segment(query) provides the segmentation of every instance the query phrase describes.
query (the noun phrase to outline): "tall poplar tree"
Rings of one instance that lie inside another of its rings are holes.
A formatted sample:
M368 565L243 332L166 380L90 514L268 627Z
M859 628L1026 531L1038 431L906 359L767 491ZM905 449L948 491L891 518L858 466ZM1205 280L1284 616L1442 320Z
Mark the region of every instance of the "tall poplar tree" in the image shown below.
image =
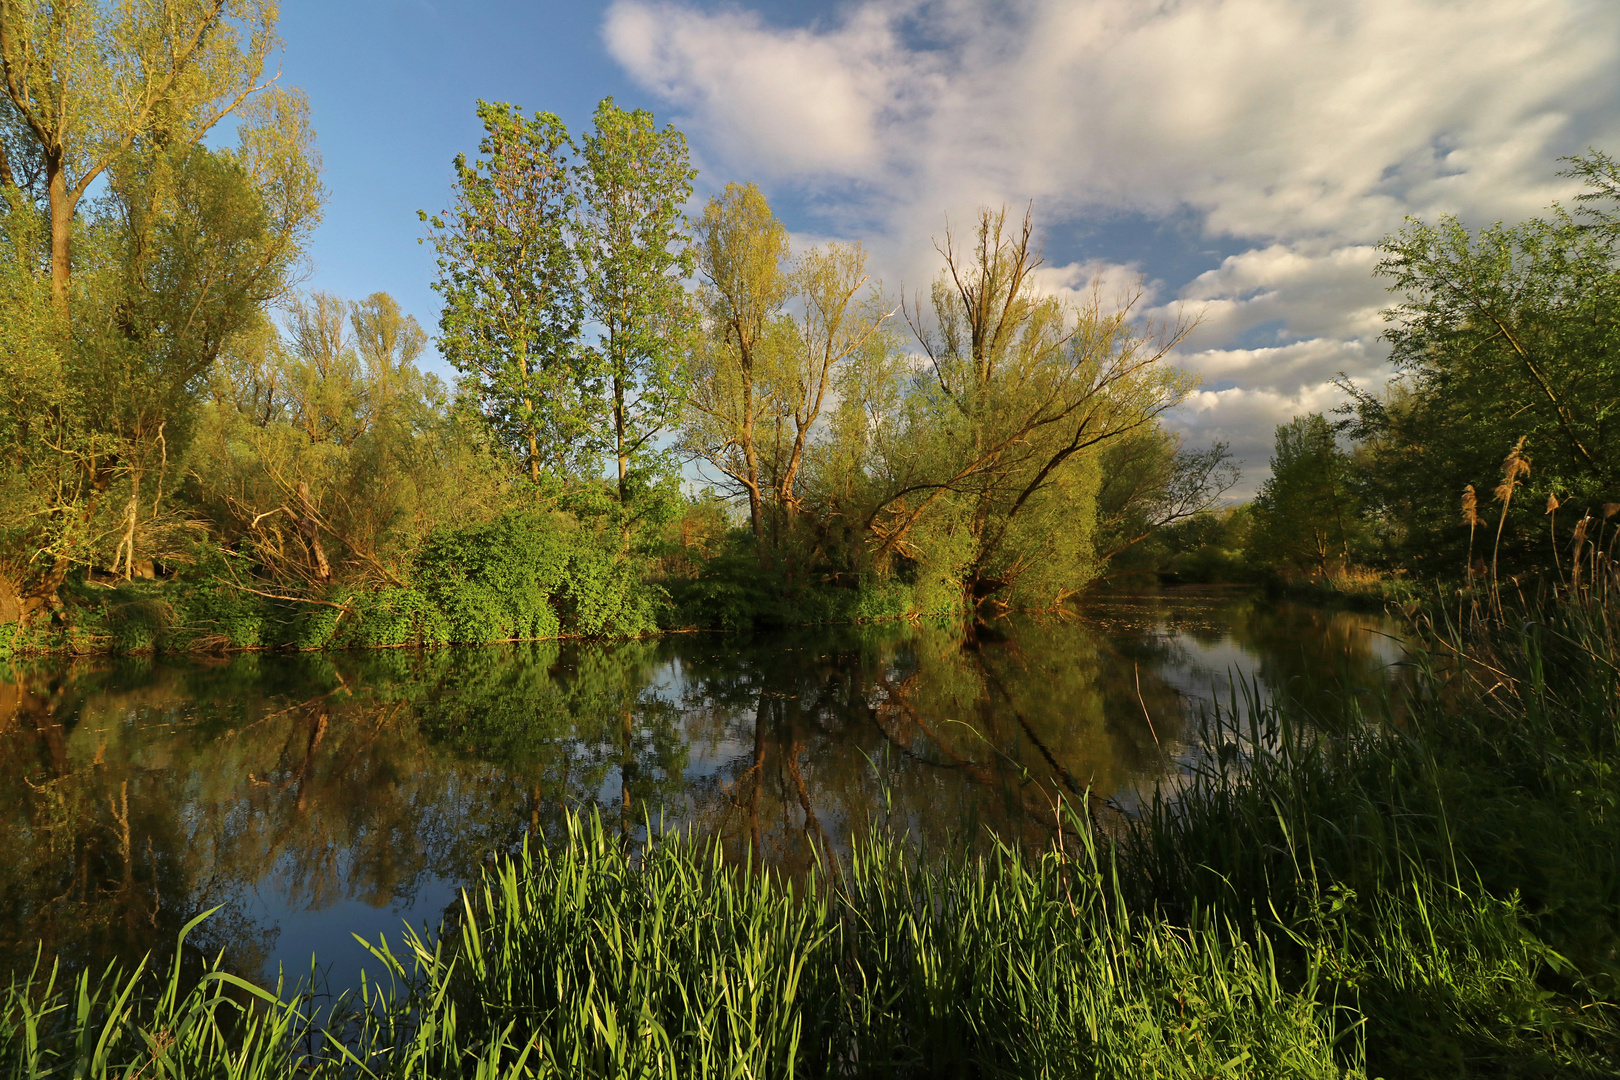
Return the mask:
M695 170L690 164L685 137L671 126L657 130L652 113L642 110L627 112L606 97L596 109L593 132L584 138L583 161L577 171L582 194L579 251L585 275L586 312L601 331L593 350L604 381L610 425L604 441L616 467L617 492L621 507L631 503L634 476L653 463L659 452L655 438L680 420L683 357L697 317L680 280L692 271L693 257L685 238L682 207L691 194Z
M567 158L573 146L562 120L548 112L526 118L519 107L479 100L477 112L486 129L476 161L457 155L454 205L441 217L422 214L437 253L438 277L433 286L443 299L439 340L444 357L467 378L462 385L473 390L494 432L519 454L530 479L537 482L543 470L566 477L580 470L589 424L588 404L596 395L593 373L579 343L583 313L582 279L569 236L577 202Z

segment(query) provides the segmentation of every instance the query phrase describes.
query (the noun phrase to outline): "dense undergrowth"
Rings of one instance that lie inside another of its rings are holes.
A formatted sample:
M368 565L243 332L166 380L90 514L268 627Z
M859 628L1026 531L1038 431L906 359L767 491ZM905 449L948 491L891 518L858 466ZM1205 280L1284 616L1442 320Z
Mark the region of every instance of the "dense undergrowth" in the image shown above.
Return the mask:
M295 590L259 576L219 546L199 545L190 564L164 580L102 581L80 573L63 585L55 617L0 623L0 659L19 653L128 653L426 646L560 638L631 638L682 629L745 630L757 628L855 622L963 612L964 597L959 581L904 566L886 577L833 582L792 570L776 553L762 551L745 529L721 527L711 544L682 546L655 533L627 537L609 516L545 510L506 512L485 523L438 530L427 537L405 571L384 580L366 579Z
M38 622L0 642L0 656L10 651L132 652L291 648L382 647L544 639L568 635L634 637L657 631L668 594L644 575L644 560L624 557L618 532L561 512L507 513L485 524L437 531L424 542L407 575L392 581L334 584L312 596L294 594L241 571L223 551L205 549L196 564L173 580L99 584L81 577L65 586L63 617Z
M1129 818L1098 804L1067 807L1047 849L923 860L897 834L877 832L854 844L852 855L798 880L722 863L713 847L677 836L634 853L596 819L577 817L559 843L517 853L477 882L441 938L372 943L374 980L336 1007L257 989L217 969L193 979L109 972L20 976L0 1013L0 1068L6 1075L685 1076L1614 1076L1620 1069L1620 773L1619 606L1613 584L1430 626L1410 700L1369 709L1365 724L1324 731L1281 704L1235 698L1204 723L1184 778Z

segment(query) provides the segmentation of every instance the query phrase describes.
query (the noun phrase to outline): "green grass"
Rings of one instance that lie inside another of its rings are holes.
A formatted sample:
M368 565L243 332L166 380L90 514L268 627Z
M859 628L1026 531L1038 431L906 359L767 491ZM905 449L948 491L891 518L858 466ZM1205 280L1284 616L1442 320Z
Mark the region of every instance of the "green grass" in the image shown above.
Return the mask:
M0 1011L0 1072L8 1076L815 1077L1612 1076L1620 1074L1620 772L1620 678L1615 593L1567 593L1495 618L1432 626L1410 699L1380 704L1361 722L1326 731L1252 695L1207 718L1192 772L1132 817L1069 808L1050 848L923 860L901 838L878 832L856 840L849 858L797 879L723 861L714 845L674 835L635 851L593 817L573 818L567 837L491 867L439 938L372 942L374 982L323 1012L306 996L268 994L206 964L204 975L33 976L15 981Z

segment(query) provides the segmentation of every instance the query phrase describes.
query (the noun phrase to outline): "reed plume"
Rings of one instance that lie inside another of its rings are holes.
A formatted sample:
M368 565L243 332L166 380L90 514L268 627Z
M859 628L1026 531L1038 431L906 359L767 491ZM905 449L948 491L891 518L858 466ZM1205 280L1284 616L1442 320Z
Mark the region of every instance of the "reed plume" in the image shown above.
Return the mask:
M1522 453L1527 437L1522 435L1503 462L1503 481L1493 492L1494 499L1503 505L1494 544L1491 572L1493 590L1496 586L1498 576L1497 571L1500 541L1514 491L1524 477L1529 476L1532 462Z
M1560 505L1555 493L1549 492L1546 513L1549 518L1550 535L1555 563L1555 568L1561 575L1561 568L1557 551L1556 530L1556 512Z
M1588 512L1577 524L1574 531L1574 543L1572 557L1572 588L1579 589L1581 569L1581 558L1586 545L1589 526L1593 519Z
M1477 511L1477 495L1473 485L1469 484L1464 486L1461 504L1462 510L1462 523L1469 528L1468 552L1465 568L1467 581L1471 586L1472 574L1472 552L1475 530L1482 523Z

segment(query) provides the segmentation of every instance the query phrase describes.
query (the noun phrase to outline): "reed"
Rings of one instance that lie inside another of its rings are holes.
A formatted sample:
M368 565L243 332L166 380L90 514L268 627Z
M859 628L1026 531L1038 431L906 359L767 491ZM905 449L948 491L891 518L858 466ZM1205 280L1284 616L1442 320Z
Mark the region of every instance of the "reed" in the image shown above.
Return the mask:
M153 971L145 960L127 972L114 967L67 976L56 964L46 968L37 963L26 976L13 977L0 1004L0 1075L15 1080L61 1077L89 1080L206 1076L229 1080L270 1080L300 1075L310 1068L313 1025L308 996L288 993L280 984L272 992L220 969L217 962L206 964L200 976L187 976L185 938L209 913L201 914L185 925L167 970Z
M1466 577L1471 586L1473 576L1473 565L1472 552L1475 532L1481 521L1478 512L1476 491L1472 483L1464 486L1461 504L1461 520L1469 529L1469 536L1466 563Z
M1493 492L1493 499L1502 505L1493 548L1491 574L1492 588L1496 588L1498 558L1501 538L1514 492L1524 478L1531 474L1531 461L1522 453L1527 437L1522 435L1503 462L1503 480Z

